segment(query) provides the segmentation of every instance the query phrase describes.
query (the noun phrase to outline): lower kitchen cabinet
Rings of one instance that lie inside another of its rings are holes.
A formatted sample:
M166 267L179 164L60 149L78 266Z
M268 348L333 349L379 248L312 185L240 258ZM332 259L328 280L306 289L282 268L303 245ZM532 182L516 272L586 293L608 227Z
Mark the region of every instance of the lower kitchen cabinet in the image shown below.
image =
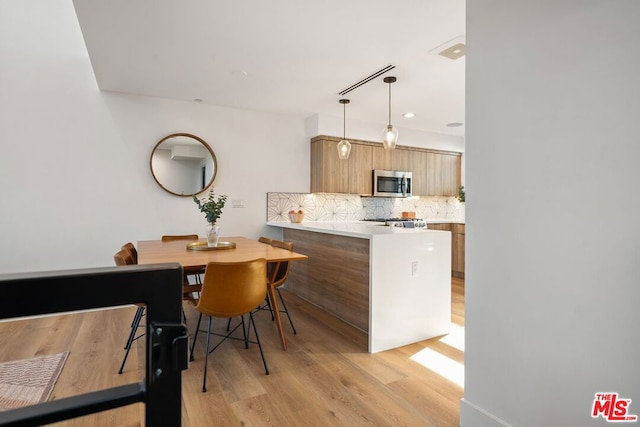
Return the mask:
M433 230L450 231L452 237L451 252L452 263L451 261L452 271L452 277L465 278L465 224L455 223L435 223L433 224L428 224L427 228Z
M347 230L319 225L280 223L270 223L271 226L282 227L283 240L292 242L296 251L307 255L308 259L298 262L291 266L285 289L319 308L368 334L367 351L374 353L414 343L449 333L451 322L450 238L444 233L428 233L419 230L403 233L388 233L388 227L355 225Z
M465 224L456 224L452 224L452 276L460 278L465 278Z
M451 231L451 228L452 224L450 223L436 223L432 224L428 224L427 227L428 229L433 230L447 231Z

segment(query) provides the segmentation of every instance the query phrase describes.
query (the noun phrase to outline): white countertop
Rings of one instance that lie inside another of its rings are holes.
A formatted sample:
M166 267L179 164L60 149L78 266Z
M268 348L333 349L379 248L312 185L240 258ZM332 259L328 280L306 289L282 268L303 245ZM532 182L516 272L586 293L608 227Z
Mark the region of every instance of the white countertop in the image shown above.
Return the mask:
M430 232L440 233L443 231L428 230L425 228L404 228L379 225L384 223L358 221L348 222L332 222L310 221L304 221L301 223L279 222L267 222L267 225L277 227L294 229L353 237L371 239L374 235L405 234L410 234Z

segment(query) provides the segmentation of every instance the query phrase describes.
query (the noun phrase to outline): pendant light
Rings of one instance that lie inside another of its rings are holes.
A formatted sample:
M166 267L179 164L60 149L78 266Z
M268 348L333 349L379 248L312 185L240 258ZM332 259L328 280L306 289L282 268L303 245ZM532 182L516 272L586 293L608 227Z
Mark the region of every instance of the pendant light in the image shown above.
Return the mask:
M343 138L337 145L338 155L340 160L345 160L349 158L350 153L351 149L351 145L346 138L346 104L350 103L350 99L340 99L339 101L343 106Z
M391 83L396 82L396 77L389 76L391 77L385 77L383 81L389 84L389 120L388 124L384 130L382 134L383 144L384 149L394 149L396 145L398 137L398 131L392 126L391 121Z

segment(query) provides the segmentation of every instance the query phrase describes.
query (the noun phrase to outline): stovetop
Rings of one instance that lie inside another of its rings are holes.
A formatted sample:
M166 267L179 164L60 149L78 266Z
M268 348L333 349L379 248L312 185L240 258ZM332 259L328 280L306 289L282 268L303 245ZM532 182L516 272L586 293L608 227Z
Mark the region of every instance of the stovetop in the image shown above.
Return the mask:
M365 219L362 221L383 222L385 226L389 226L409 228L426 228L427 225L425 220L416 218L376 218L374 219Z
M383 222L390 221L421 221L421 219L411 218L375 218L371 219L363 219L363 221Z

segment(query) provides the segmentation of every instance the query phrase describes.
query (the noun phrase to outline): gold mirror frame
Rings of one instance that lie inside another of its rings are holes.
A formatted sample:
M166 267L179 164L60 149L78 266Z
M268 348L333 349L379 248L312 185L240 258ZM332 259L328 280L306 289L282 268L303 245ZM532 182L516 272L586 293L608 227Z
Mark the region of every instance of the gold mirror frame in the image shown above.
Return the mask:
M184 197L190 197L202 192L212 185L216 177L218 168L217 165L217 158L212 148L202 139L192 134L186 133L175 133L167 136L158 141L152 150L149 162L150 171L157 184L164 190L173 195ZM172 138L192 138L204 147L211 157L212 171L210 179L206 182L204 182L204 173L203 176L203 187L194 192L179 193L175 188L168 188L166 181L164 184L159 178L156 171L154 171L154 156L160 148L161 145Z

